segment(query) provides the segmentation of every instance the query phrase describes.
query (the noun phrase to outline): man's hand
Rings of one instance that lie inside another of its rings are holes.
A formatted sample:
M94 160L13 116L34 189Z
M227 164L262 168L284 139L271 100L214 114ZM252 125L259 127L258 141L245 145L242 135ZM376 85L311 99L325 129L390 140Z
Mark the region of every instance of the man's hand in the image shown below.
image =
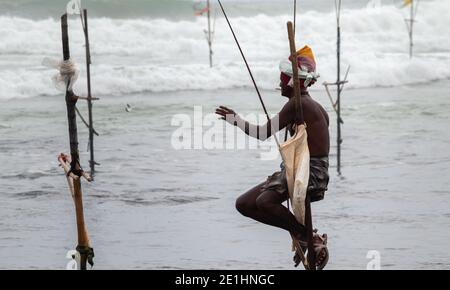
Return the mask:
M221 107L217 108L215 113L220 116L220 119L226 121L232 125L235 126L237 125L238 116L233 110L228 108L224 106L219 106Z

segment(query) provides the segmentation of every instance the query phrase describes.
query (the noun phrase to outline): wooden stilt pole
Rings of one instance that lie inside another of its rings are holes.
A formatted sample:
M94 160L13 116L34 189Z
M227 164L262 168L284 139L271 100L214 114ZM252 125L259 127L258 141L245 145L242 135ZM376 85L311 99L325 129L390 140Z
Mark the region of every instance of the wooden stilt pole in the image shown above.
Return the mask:
M69 85L67 85L66 96L65 95L69 128L70 150L70 170L68 175L72 176L73 174L79 178L72 178L73 184L73 197L75 206L76 214L78 241L77 251L80 253L80 270L86 270L86 261L93 265L93 260L94 254L90 244L90 241L84 218L84 214L82 194L81 181L79 177L83 176L83 171L80 165L78 145L78 138L76 116L76 111L75 109L78 98L74 94L72 90L69 90ZM64 60L66 61L70 59L70 55L68 29L67 14L64 14L61 19L63 54ZM69 80L65 81L69 84Z
M294 92L295 104L297 113L297 121L302 124L304 123L304 117L302 104L301 100L300 85L298 74L298 69L297 52L296 48L294 26L292 22L288 22L287 25L290 45L291 59L293 71ZM305 202L305 224L307 236L308 250L308 257L307 255L308 265L307 270L316 270L316 254L314 249L313 238L313 230L312 217L310 197L307 195Z

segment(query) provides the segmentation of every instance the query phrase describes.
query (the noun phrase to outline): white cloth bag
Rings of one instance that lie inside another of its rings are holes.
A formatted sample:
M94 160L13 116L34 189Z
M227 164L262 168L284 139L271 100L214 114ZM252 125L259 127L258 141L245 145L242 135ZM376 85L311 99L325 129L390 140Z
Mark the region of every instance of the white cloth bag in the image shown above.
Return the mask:
M308 144L308 138L305 124L296 126L296 133L290 140L280 145L280 150L283 157L289 194L293 212L297 220L300 224L305 225L305 203L310 173L310 154Z

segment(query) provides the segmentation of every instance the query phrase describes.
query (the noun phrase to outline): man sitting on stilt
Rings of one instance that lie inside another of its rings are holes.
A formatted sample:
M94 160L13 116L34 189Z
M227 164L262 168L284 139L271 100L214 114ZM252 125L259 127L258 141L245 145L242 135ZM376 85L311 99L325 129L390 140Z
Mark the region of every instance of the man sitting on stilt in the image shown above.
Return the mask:
M306 46L297 53L300 83L301 100L308 139L308 145L310 153L310 174L307 192L312 202L323 200L329 181L328 169L329 165L328 159L330 148L329 125L329 117L324 108L309 95L308 88L314 84L319 77L316 73L316 65L314 56L310 48ZM303 251L307 250L306 229L283 204L289 197L285 168L283 163L280 172L276 172L265 181L242 195L236 200L236 208L243 215L268 225L274 226L288 231L296 240L300 241ZM282 129L287 128L291 135L295 135L295 129L299 124L297 114L296 102L294 96L292 73L292 63L287 59L280 64L281 74L281 95L289 99L278 115L264 125L258 126L241 119L232 109L222 106L216 109L216 114L220 115L222 119L241 129L248 135L263 141L267 139ZM317 269L323 269L328 262L327 235L321 235L316 232L313 237ZM294 259L297 266L300 262L298 251Z

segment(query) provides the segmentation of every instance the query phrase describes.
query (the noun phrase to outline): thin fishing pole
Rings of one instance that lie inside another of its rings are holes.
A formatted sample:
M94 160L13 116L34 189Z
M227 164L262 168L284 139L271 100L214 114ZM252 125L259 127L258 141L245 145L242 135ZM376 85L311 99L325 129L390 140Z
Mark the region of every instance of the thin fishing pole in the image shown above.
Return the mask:
M234 31L226 13L222 4L220 0L218 0L218 2L220 6L226 20L233 36L236 43L250 75L252 81L264 110L266 117L270 120L268 113L258 87L255 80L250 67L247 61L239 42Z
M260 92L253 75L250 67L247 61L244 53L241 47L234 31L228 17L222 4L220 0L218 0L218 2L230 29L234 39L237 45L249 73L255 89L259 98L260 102L262 106L267 119L271 126L271 128L272 132L276 132L275 131L272 126L270 117L267 110L263 100ZM279 149L281 148L277 137L276 134L273 134L275 140Z

